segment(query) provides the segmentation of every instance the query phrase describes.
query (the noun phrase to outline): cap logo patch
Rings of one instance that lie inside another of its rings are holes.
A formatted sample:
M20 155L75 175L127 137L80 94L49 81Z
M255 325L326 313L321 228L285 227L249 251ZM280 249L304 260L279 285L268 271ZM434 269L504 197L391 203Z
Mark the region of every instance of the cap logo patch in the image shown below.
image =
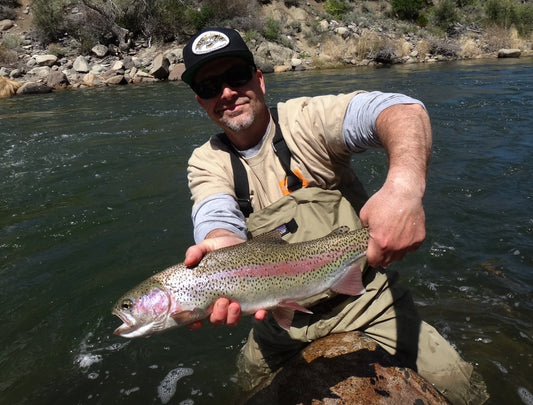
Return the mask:
M192 48L193 54L200 55L212 52L223 48L229 45L229 38L224 34L220 32L216 31L207 31L199 36L193 43Z

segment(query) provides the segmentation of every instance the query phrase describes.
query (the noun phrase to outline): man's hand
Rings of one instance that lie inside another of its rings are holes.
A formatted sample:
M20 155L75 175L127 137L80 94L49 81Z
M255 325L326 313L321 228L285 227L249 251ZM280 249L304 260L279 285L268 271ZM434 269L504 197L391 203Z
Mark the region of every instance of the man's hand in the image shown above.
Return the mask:
M215 229L209 233L203 241L196 245L189 247L186 252L185 257L184 264L189 267L194 266L199 263L204 256L211 251L245 242L241 237L232 232L222 229Z
M361 210L360 216L363 226L369 227L370 237L366 255L369 265L374 267L379 266L387 267L391 262L401 260L407 252L416 251L425 238L425 215L421 198L407 193L401 186L386 183L383 187L370 198Z
M220 248L232 246L245 241L244 239L229 231L222 229L217 229L210 232L204 240L198 244L190 247L186 251L184 263L187 266L193 266L199 263L205 254ZM239 323L241 315L241 309L238 301L231 301L226 298L218 298L215 303L210 318L210 322L215 326L226 324L233 327ZM255 313L255 318L259 320L265 320L267 313L265 310L260 310ZM199 329L202 324L200 320L187 326L191 329Z

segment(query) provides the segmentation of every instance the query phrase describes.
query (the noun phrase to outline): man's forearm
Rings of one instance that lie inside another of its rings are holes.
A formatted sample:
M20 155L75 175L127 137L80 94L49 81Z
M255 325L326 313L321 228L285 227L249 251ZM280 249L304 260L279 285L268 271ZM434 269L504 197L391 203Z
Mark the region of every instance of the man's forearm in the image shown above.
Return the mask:
M376 124L378 135L386 150L389 158L389 169L387 181L403 187L421 198L425 191L425 182L432 145L432 137L430 121L427 113L423 107L417 104L391 106L383 111L378 117Z

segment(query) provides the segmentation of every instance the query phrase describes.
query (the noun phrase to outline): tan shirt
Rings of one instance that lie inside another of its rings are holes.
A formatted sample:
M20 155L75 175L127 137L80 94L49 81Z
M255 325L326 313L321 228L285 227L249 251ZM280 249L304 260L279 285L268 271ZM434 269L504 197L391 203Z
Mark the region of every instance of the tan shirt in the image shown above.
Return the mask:
M347 94L297 98L278 104L279 121L285 141L292 153L291 166L292 171L300 171L308 185L325 189L339 189L352 203L358 211L366 199L366 194L350 165L350 156L342 135L342 126L348 105L357 92ZM188 173L189 185L195 206L208 197L221 193L235 196L233 174L228 147L215 135L206 143L194 151L189 161ZM264 208L278 200L284 195L280 184L286 176L281 164L272 147L272 140L275 134L275 124L271 121L270 129L259 152L251 158L241 158L248 175L251 201L254 211Z

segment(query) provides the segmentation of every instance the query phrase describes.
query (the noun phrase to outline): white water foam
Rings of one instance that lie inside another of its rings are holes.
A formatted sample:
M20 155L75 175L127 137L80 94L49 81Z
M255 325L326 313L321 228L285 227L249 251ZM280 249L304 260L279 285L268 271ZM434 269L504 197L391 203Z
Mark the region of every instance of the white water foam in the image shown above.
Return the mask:
M533 395L529 390L524 387L519 387L518 390L518 394L523 403L527 405L533 405Z
M508 374L508 371L499 361L491 360L492 363L496 365L496 366L502 374Z
M102 361L102 357L103 356L90 353L81 353L76 357L75 362L82 368L87 368L94 364Z
M100 353L112 352L120 350L130 342L108 344L100 338L96 338L94 343L94 332L89 332L82 339L77 350L79 353L75 356L74 361L82 370L83 372L88 373L88 378L91 379L96 379L100 375L94 370L89 373L89 368L94 365L103 361L104 356ZM99 323L102 322L100 318Z
M193 374L193 369L189 368L184 368L178 367L178 368L171 370L161 382L158 388L158 395L162 403L162 404L167 404L176 393L177 382L182 378Z

